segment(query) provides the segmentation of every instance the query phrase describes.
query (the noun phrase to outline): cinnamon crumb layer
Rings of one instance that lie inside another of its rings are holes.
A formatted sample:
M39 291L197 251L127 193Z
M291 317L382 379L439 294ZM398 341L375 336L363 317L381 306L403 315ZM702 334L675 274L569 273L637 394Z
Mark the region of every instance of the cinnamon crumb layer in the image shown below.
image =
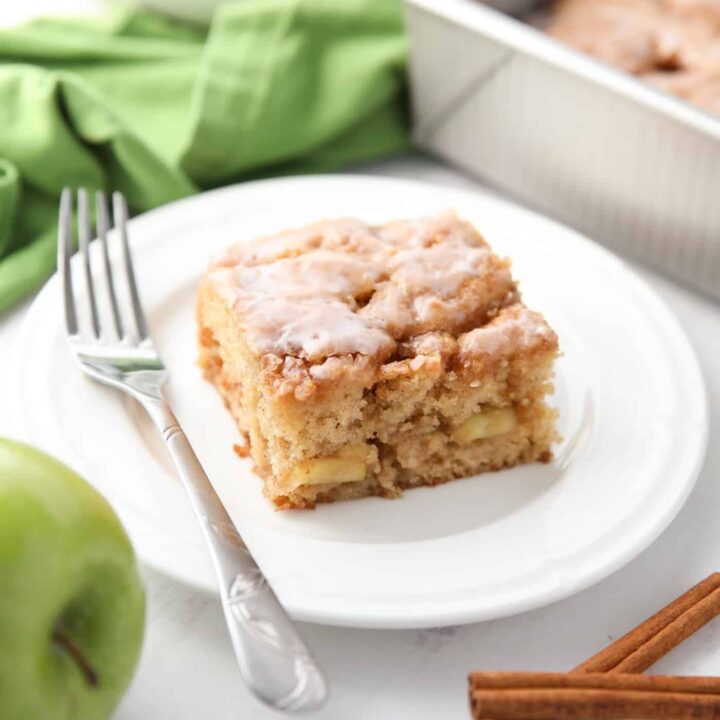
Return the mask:
M518 342L527 348L538 342L554 343L557 339L541 317L523 308L507 260L498 258L477 231L450 211L431 218L369 226L357 220L326 221L239 245L228 250L210 269L205 281L229 304L244 330L247 343L263 359L263 366L277 392L307 397L320 385L349 375L373 379L382 365L406 356L436 354L431 344L445 342L444 358L461 355L464 363L472 362L472 355L494 355Z

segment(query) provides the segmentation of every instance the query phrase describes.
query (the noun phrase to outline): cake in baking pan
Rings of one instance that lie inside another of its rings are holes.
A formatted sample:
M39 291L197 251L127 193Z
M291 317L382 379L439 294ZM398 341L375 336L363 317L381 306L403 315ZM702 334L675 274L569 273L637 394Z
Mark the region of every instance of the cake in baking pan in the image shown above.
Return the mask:
M559 40L644 79L656 86L720 116L720 0L561 0L552 10L547 32Z

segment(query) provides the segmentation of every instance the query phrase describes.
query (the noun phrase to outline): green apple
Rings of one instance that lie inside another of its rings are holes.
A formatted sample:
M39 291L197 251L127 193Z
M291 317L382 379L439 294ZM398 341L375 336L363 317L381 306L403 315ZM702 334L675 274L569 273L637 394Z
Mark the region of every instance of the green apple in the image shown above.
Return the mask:
M109 717L130 681L139 656L144 631L145 597L132 547L115 513L103 497L73 471L44 453L20 443L0 438L0 720L98 720Z

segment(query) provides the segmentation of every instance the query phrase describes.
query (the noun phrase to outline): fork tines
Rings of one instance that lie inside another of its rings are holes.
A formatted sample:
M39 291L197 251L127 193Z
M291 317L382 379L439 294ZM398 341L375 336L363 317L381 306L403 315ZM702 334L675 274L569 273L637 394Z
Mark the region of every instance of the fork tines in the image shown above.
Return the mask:
M62 287L67 332L71 338L78 337L88 340L108 339L136 345L148 338L147 326L140 302L127 235L128 210L124 196L117 191L112 194L112 223L105 193L101 190L95 193L96 241L94 237L87 189L79 189L76 196L78 247L81 258L80 271L77 267L74 273L81 272L84 291L84 308L87 323L81 322L78 310L79 299L74 291L71 258L73 247L73 194L71 188L65 188L61 194L58 236L58 272ZM91 260L91 247L95 242L100 244L102 255L102 273L111 322L103 323L97 287ZM118 275L123 275L123 286L127 292L128 300L125 311L118 299ZM113 259L109 249L109 235L117 235L120 247L119 258Z

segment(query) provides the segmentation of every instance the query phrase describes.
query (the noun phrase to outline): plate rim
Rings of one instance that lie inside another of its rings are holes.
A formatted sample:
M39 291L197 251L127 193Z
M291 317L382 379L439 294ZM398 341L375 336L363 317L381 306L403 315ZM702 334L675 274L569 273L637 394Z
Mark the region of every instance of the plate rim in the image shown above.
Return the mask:
M672 348L680 356L682 377L693 391L696 414L694 421L701 431L694 436L696 441L694 451L686 455L687 460L681 471L676 469L676 476L685 478L680 492L676 493L641 536L605 562L598 562L578 582L557 584L542 592L517 600L493 611L468 608L426 612L420 617L383 616L369 609L367 613L348 612L340 608L290 607L290 611L297 620L338 626L374 628L417 628L464 624L510 616L547 605L575 594L608 577L646 550L667 528L683 506L694 488L705 457L709 434L709 403L704 379L697 356L680 322L666 303L650 285L621 258L581 233L539 213L497 197L482 189L465 189L439 183L391 177L348 173L343 174L307 175L257 180L218 188L185 198L133 217L129 223L153 223L157 217L172 216L177 206L203 202L205 196L230 195L264 187L305 184L310 183L368 183L421 188L494 204L504 213L517 214L523 221L543 225L551 232L560 232L576 239L613 262L625 283L629 283L633 290L639 292L663 321L662 328L672 336ZM215 586L176 565L169 569L160 557L167 553L142 547L136 542L136 552L141 561L163 574L206 592L218 591ZM41 289L23 318L9 366L11 370L7 378L18 377L22 349L32 333L32 320L57 282L55 273ZM133 243L138 245L152 242L151 234L136 233ZM156 537L165 537L160 532L153 532Z

